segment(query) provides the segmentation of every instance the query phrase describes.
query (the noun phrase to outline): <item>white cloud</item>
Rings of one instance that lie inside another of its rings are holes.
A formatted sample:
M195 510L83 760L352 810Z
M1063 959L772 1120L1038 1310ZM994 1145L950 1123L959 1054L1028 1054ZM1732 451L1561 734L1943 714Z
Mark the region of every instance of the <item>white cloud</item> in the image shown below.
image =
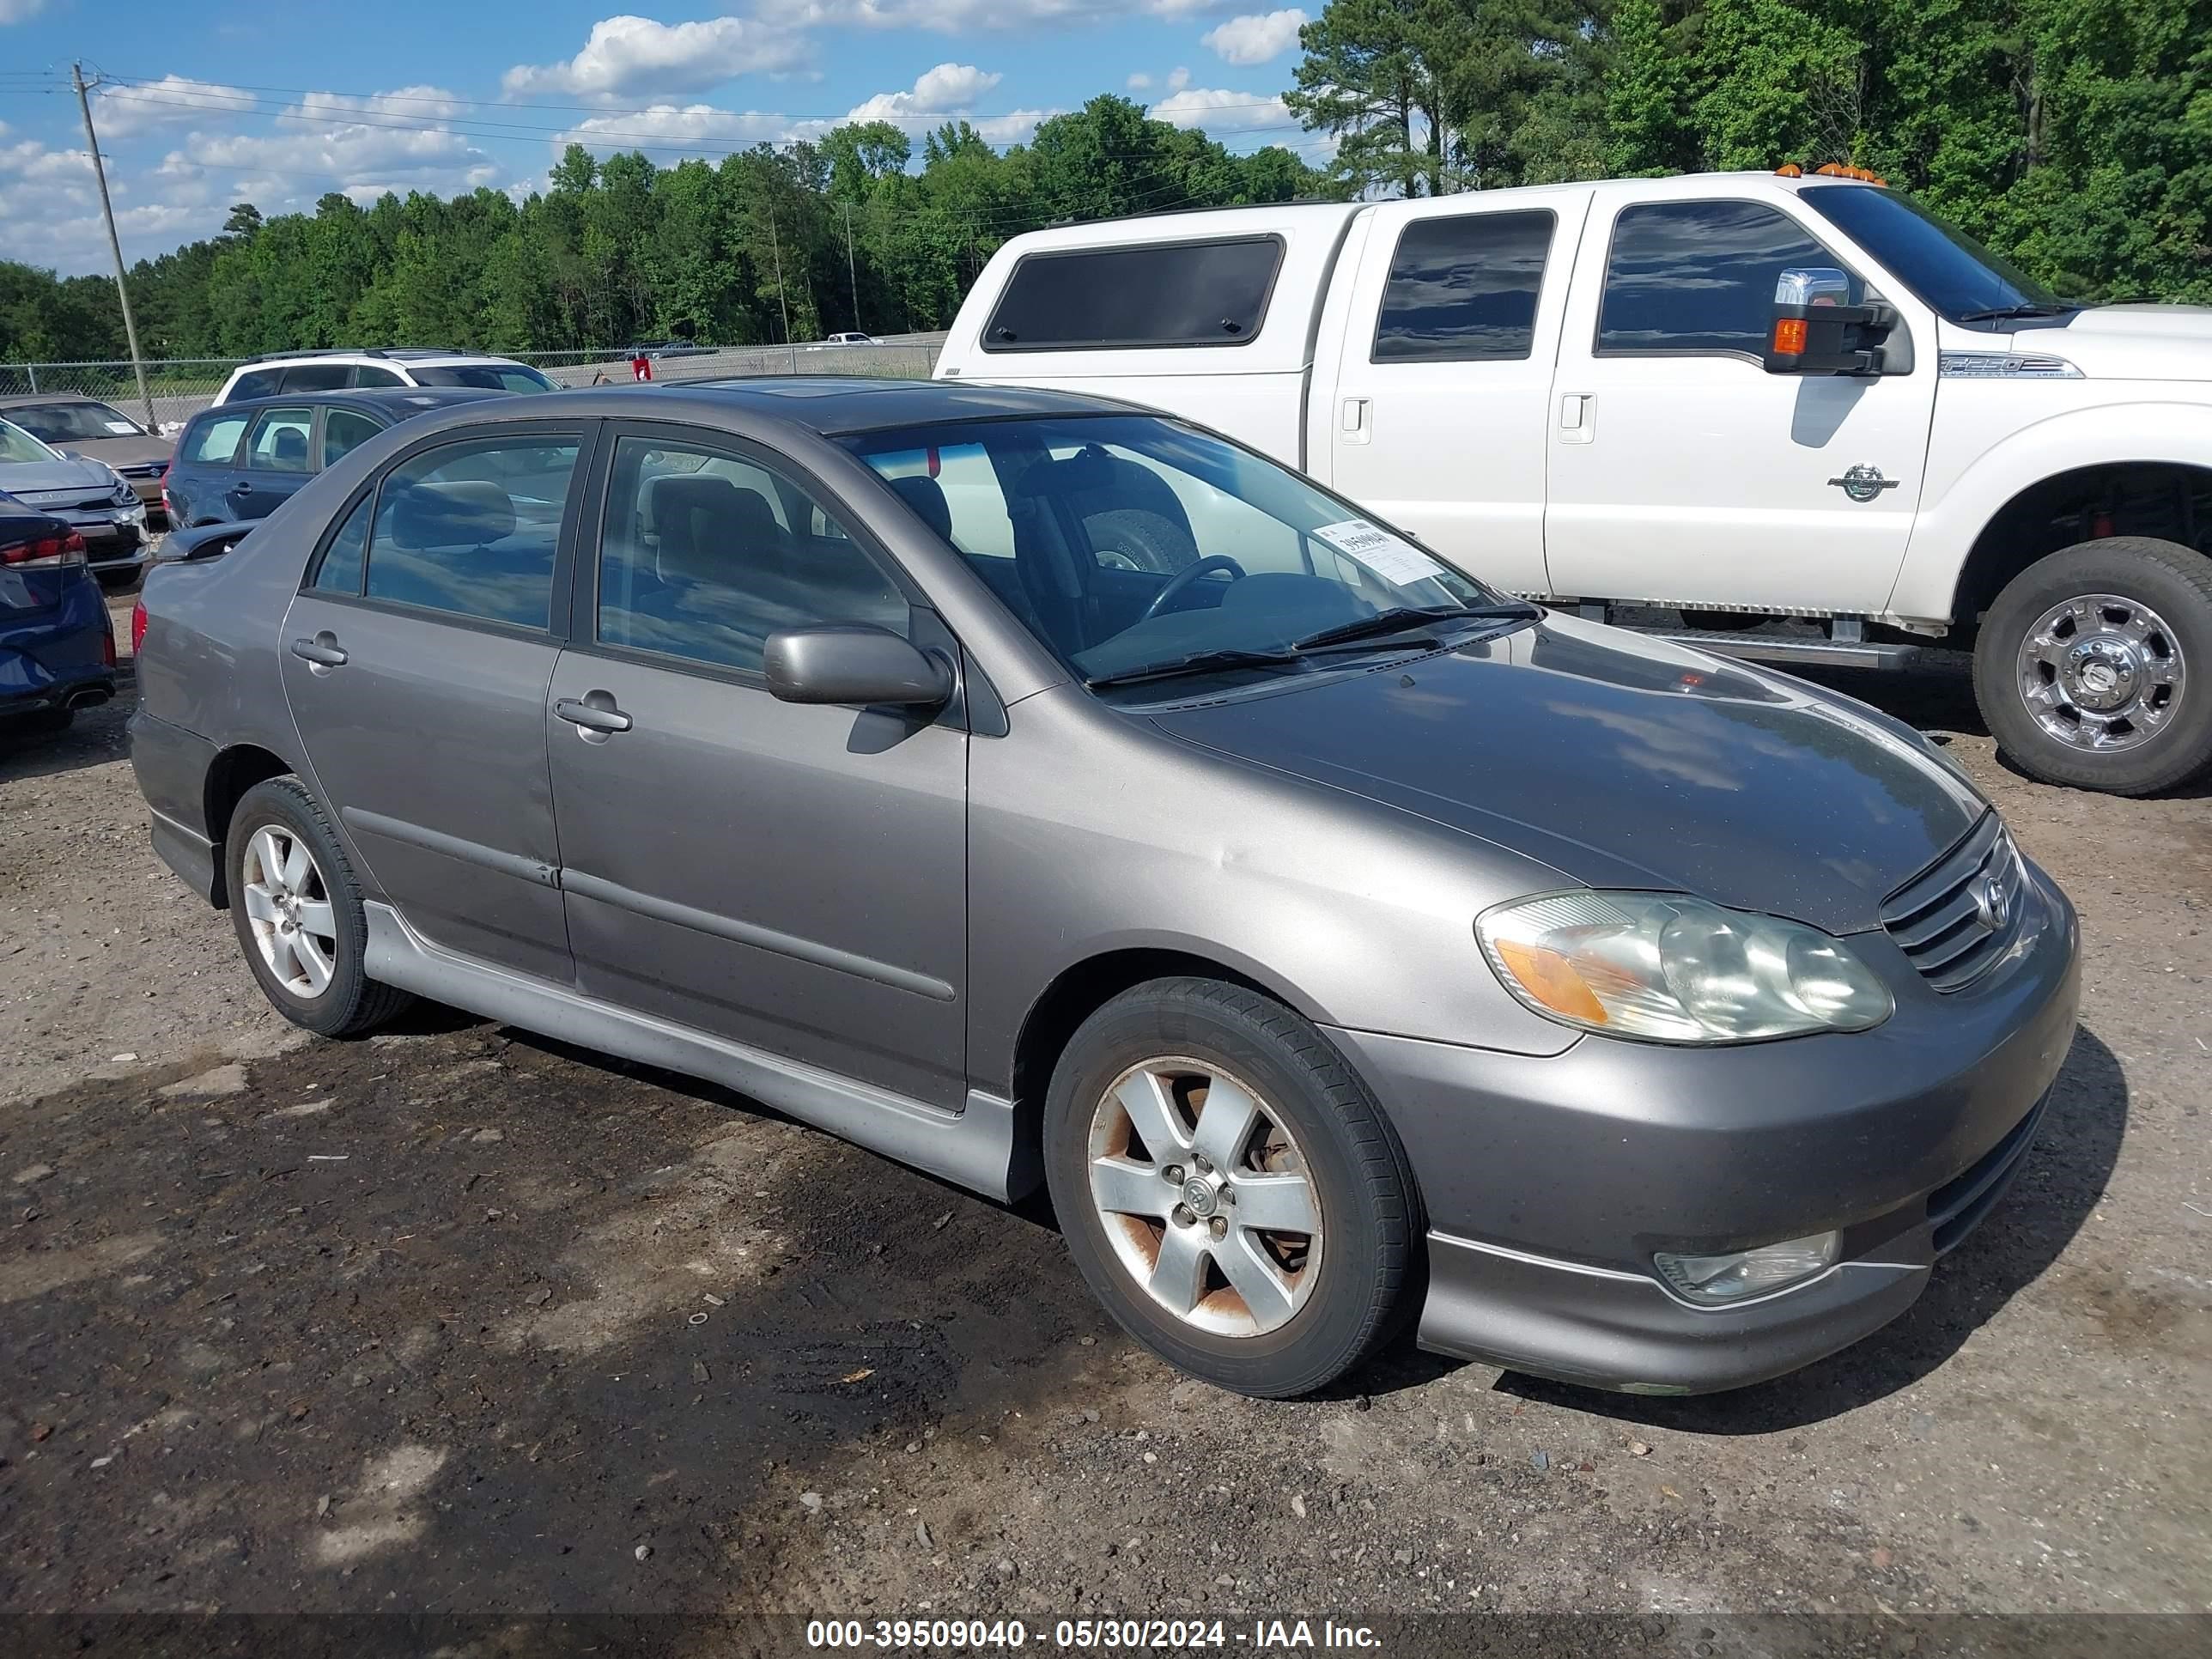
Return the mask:
M1279 97L1261 99L1248 92L1184 87L1149 107L1152 117L1183 128L1201 127L1216 136L1297 125L1295 119Z
M996 87L1003 78L1001 74L947 62L923 72L911 90L878 94L856 106L848 115L848 121L933 121L969 110L982 94Z
M1180 92L1188 85L1192 76L1188 68L1178 66L1169 74L1166 83L1170 92Z
M1152 78L1149 73L1139 71L1130 74L1127 78L1126 86L1128 90L1138 91L1148 89L1152 84Z
M1310 21L1307 13L1299 9L1285 9L1268 13L1237 15L1202 35L1200 42L1225 61L1237 65L1256 65L1271 61L1297 46L1301 27Z
M568 94L601 100L703 90L745 74L785 70L803 61L808 47L803 35L773 22L730 16L670 25L626 14L595 22L585 45L571 59L550 64L512 66L502 77L503 89L514 97L539 93Z
M94 96L95 124L103 141L130 137L156 126L252 114L255 94L239 88L184 77L172 73L151 82L103 86Z
M727 111L702 102L684 106L655 105L645 110L589 118L554 140L556 152L573 142L603 153L632 149L744 148L763 141L779 142L791 137L793 125L788 117L776 113Z
M758 0L754 11L761 20L793 30L836 27L885 30L909 28L952 34L981 32L1017 32L1122 20L1135 14L1172 19L1233 9L1235 0L1135 0L1133 6L1129 0Z
M30 19L42 9L46 0L0 0L0 27Z

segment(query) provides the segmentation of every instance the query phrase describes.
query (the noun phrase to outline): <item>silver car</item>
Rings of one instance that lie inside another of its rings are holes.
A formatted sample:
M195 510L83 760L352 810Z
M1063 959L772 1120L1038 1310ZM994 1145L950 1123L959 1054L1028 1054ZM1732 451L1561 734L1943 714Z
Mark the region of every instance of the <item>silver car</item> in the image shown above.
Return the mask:
M2074 913L1957 769L1911 731L1829 691L1510 600L1343 499L1218 436L1126 405L1032 390L808 379L503 399L425 416L364 442L257 526L182 532L147 584L133 756L160 853L198 893L231 912L247 965L285 1016L332 1037L366 1031L416 994L586 1046L710 1078L885 1154L999 1198L1048 1185L1073 1261L1121 1325L1178 1367L1254 1395L1294 1395L1329 1383L1412 1318L1430 1347L1613 1389L1686 1393L1771 1377L1864 1336L1902 1312L2017 1170L2075 1029Z
M25 505L68 521L85 539L87 562L105 586L127 585L149 561L146 508L131 484L104 461L61 452L7 420L0 418L0 489Z

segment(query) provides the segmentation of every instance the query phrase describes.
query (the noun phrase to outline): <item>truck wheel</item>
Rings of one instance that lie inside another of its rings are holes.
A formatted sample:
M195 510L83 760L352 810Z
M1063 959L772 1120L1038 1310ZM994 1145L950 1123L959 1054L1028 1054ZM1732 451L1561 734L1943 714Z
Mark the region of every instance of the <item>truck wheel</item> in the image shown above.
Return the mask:
M1413 1182L1401 1146L1364 1084L1316 1028L1291 1011L1244 988L1201 978L1143 983L1109 1001L1083 1024L1056 1064L1048 1091L1043 1145L1049 1190L1072 1258L1109 1313L1132 1335L1182 1370L1242 1394L1281 1399L1315 1391L1358 1363L1393 1332L1407 1305L1420 1236Z
M2081 544L2044 557L2010 581L1983 618L1974 654L1978 707L2000 748L2026 771L2044 781L2123 795L2146 795L2179 785L2212 762L2212 561L2179 544L2149 538L2118 537Z

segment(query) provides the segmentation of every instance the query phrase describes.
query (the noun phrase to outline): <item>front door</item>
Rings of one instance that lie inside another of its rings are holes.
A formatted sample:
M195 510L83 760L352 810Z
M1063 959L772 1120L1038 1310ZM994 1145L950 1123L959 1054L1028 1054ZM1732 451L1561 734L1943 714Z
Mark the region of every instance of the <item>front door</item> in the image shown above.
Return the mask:
M1866 275L1797 217L1786 198L1670 200L1595 207L1577 265L1549 416L1546 555L1554 594L1679 605L1877 612L1886 605L1905 549L1921 492L1938 370L1935 319L1900 290L1881 294L1905 319L1892 341L1915 352L1911 372L1865 378L1768 374L1760 365L1778 274L1802 266L1844 270L1856 302L1867 292Z
M764 689L762 648L770 632L817 623L873 623L924 641L942 625L910 601L888 561L849 537L834 505L776 459L717 434L636 427L613 443L595 556L579 563L573 642L556 665L546 724L569 932L580 988L609 1000L953 1110L964 1103L966 733L955 717L781 703Z
M401 459L327 538L285 618L280 648L285 688L320 798L332 807L375 883L418 933L437 945L563 983L571 979L544 738L545 701L558 654L556 573L582 434L551 425L477 438L458 435Z
M1475 194L1379 208L1360 252L1329 418L1328 482L1335 489L1418 536L1476 576L1509 592L1548 592L1543 545L1546 416L1568 276L1589 204L1589 191L1549 192L1539 206L1486 206Z

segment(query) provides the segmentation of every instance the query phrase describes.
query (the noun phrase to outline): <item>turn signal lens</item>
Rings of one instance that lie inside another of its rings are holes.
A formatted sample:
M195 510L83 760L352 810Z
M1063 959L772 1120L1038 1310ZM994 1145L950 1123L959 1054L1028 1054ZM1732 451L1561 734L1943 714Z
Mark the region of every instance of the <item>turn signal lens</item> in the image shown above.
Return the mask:
M1667 1285L1686 1300L1708 1305L1723 1305L1787 1288L1823 1273L1837 1259L1840 1233L1832 1231L1745 1251L1711 1255L1655 1255L1654 1266Z
M1888 988L1840 940L1794 921L1722 908L1685 895L1586 890L1547 896L1496 907L1478 919L1475 932L1486 957L1504 987L1531 1011L1562 1023L1614 1036L1691 1044L1740 1042L1827 1030L1856 1032L1881 1024L1895 1009Z
M1806 350L1808 337L1808 321L1803 319L1779 319L1774 323L1773 351L1778 356L1800 356Z

